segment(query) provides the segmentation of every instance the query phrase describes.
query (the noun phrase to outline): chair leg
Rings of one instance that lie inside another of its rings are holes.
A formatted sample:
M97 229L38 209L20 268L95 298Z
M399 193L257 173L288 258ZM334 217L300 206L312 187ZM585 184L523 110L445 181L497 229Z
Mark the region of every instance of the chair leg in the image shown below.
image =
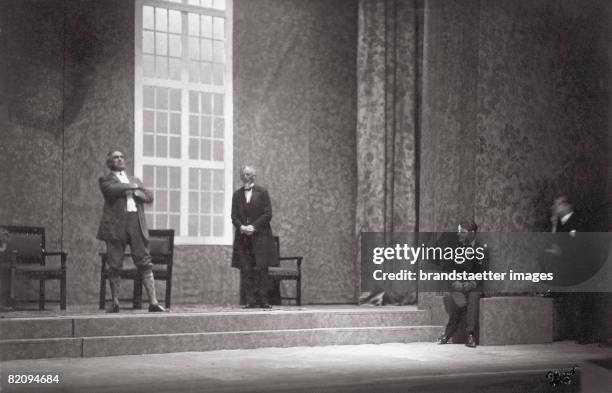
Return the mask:
M45 280L39 280L39 310L44 310L45 306Z
M296 300L297 306L301 306L301 276L298 276L297 280L296 281Z
M64 274L60 280L60 309L62 310L66 310L66 278Z
M171 306L171 291L172 287L171 280L169 277L166 281L165 294L165 306L166 308L170 308Z
M99 304L99 308L100 310L104 310L105 306L106 296L106 277L105 279L104 274L102 271L100 279L100 289Z

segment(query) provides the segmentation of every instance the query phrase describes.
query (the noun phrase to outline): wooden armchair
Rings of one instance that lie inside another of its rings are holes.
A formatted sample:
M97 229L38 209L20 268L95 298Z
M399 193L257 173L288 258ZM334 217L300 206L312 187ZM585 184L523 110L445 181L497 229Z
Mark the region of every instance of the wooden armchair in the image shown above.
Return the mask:
M149 231L149 249L152 260L154 277L156 281L165 281L165 307L170 309L171 305L172 277L174 242L174 230L170 229L153 229ZM129 299L119 299L125 301L132 301L134 309L142 309L142 281L140 273L137 268L133 266L123 268L120 275L121 279L133 281L133 296ZM106 282L108 278L107 267L107 253L100 253L102 267L101 265L100 287L99 308L104 310L106 301ZM126 259L132 256L130 254L125 254Z
M28 279L39 281L39 300L25 300L29 302L38 302L40 310L44 310L46 302L59 302L62 310L66 310L66 269L67 253L60 251L49 252L45 249L45 227L19 226L3 226L9 232L8 249L14 256L10 262L9 286L10 290L9 305L13 308L18 301L15 292L15 283L18 275ZM46 300L45 285L47 280L58 280L60 284L60 300ZM47 261L48 257L59 257L61 263L48 265Z
M280 256L280 244L279 237L275 235L274 239L279 257L282 266L282 261L295 261L295 267L291 266L290 267L284 266L272 267L268 267L268 274L270 278L276 282L279 282L285 280L292 280L296 281L296 297L280 297L280 300L294 300L299 307L301 304L301 265L303 260L303 256L296 256L286 257Z

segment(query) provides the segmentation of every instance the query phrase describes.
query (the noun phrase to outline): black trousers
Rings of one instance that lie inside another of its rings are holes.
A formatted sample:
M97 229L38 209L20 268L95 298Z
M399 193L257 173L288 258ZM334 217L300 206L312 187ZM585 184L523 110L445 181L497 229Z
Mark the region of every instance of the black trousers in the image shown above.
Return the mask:
M248 260L241 270L242 275L244 282L245 299L247 304L265 304L269 303L268 294L271 288L271 280L268 275L268 271L267 267L261 267L257 266L252 243L249 237L246 243L247 250L246 254Z
M452 337L456 331L464 315L466 316L466 333L476 335L478 330L479 308L479 301L482 296L482 291L471 291L466 293L462 292L454 291L444 297L444 303L448 313L449 313L449 319L445 331L445 335L448 337Z

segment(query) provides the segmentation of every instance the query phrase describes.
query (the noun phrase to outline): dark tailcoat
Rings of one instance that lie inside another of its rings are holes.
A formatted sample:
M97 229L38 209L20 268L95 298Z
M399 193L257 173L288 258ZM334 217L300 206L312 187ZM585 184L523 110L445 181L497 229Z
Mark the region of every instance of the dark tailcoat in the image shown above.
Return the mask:
M122 183L112 172L99 178L99 186L104 198L104 204L102 217L97 235L97 239L102 240L121 240L125 241L126 231L127 209L126 192L130 191L129 184ZM148 229L145 218L143 203L151 203L153 199L152 193L148 190L140 190L134 191L134 199L137 206L139 221L142 232L143 238L148 239ZM135 183L143 187L141 180L135 177L129 177L130 183Z
M267 190L260 186L255 185L252 190L251 201L247 203L243 186L233 193L232 204L231 217L235 230L232 260L232 267L239 268L245 268L249 267L252 258L248 252L248 246L249 236L253 246L253 253L255 260L255 264L259 267L278 266L279 262L276 248L270 224L272 217L272 211L271 202ZM256 231L250 236L240 233L240 225L253 225Z

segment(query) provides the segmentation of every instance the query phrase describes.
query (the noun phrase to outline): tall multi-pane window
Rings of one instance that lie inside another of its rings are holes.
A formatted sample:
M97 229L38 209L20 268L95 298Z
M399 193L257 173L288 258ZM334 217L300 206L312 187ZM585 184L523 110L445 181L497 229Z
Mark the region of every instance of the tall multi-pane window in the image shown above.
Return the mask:
M142 177L145 184L154 191L155 201L147 210L147 222L151 228L171 228L175 230L177 244L230 244L232 240L232 229L229 217L232 179L232 121L231 0L136 0L135 133L135 174Z

